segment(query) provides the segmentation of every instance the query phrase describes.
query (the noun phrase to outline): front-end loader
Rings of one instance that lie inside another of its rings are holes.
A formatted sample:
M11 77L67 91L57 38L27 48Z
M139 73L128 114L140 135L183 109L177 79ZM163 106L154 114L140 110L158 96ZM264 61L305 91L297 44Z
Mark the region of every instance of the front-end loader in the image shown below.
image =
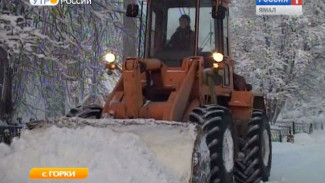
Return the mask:
M164 121L165 125L171 124L171 130L174 124L195 124L201 133L209 153L208 166L199 168L207 168L206 176L198 175L196 168L197 164L193 163L191 169L192 173L190 182L233 183L257 183L262 180L267 181L270 175L272 151L271 147L270 128L265 111L264 99L263 95L255 94L251 91L251 86L246 84L242 77L234 74L234 63L230 56L230 47L228 35L228 20L229 10L224 2L220 0L149 0L141 5L133 4L128 5L126 14L130 18L146 19L140 24L145 26L140 29L140 33L146 35L144 39L139 38L139 44L144 43L143 47L139 46L139 52L137 57L127 57L120 68L114 61L114 54L105 55L107 62L107 68L111 70L119 68L121 76L115 87L106 99L104 107L93 105L76 107L68 113L67 117L92 118L137 119L153 119L157 121ZM186 15L185 31L180 34L178 41L174 32L182 28L184 20L178 18ZM193 153L193 159L201 159L200 154ZM146 130L140 130L139 134L145 134ZM163 138L164 134L160 134L158 138ZM127 120L122 122L127 125ZM140 11L144 12L139 15Z

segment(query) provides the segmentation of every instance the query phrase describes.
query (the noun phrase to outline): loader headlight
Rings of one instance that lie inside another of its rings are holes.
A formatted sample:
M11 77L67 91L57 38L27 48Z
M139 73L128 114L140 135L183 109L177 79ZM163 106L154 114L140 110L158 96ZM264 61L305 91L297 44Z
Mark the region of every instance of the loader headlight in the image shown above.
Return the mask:
M218 62L218 63L223 61L224 57L223 54L216 52L215 51L212 55L213 59L217 62Z
M116 58L114 54L112 53L108 53L104 55L104 61L108 63L113 63L114 62Z

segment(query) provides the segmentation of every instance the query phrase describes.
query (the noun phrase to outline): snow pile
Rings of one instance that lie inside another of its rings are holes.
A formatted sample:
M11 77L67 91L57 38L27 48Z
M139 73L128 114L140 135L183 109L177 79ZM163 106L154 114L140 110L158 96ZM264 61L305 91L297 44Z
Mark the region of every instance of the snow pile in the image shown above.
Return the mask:
M295 144L304 145L310 145L321 144L325 144L325 138L324 131L316 131L310 135L305 133L297 134L295 136Z
M88 178L77 182L102 183L172 183L182 182L177 175L168 170L161 162L157 160L154 153L139 136L133 133L123 132L117 132L113 129L88 127L74 129L64 128L53 127L42 129L36 129L32 131L23 131L21 139L15 139L10 147L4 144L0 144L0 178L1 182L10 183L27 182L29 179L29 172L32 167L89 167L89 174ZM50 180L41 182L52 182ZM180 155L185 152L179 152ZM63 182L70 182L66 180Z

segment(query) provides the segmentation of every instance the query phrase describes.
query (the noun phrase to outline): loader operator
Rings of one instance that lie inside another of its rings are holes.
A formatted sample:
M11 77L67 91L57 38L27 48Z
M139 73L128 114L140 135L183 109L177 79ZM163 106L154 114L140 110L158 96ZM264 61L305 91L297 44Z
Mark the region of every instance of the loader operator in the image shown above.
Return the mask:
M172 35L170 40L168 44L167 43L167 47L173 50L182 51L190 51L193 49L194 45L193 45L195 37L195 34L193 30L192 32L190 25L190 21L191 21L189 16L185 14L184 14L179 18L179 22L180 26L177 29L175 33Z

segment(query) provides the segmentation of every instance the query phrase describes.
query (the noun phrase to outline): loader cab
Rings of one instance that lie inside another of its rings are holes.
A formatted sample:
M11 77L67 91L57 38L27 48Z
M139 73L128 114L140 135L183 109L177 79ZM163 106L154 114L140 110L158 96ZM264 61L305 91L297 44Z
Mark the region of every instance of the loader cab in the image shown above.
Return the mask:
M217 3L211 0L151 0L146 3L146 13L141 13L141 15L146 14L145 28L140 29L145 36L144 40L138 42L141 43L145 43L143 56L146 58L157 58L170 67L177 67L181 66L183 58L191 56L203 56L205 60L205 67L212 67L213 62L212 57L212 52L219 52L226 56L229 55L228 38L228 12L226 12L224 18L217 18L212 16L213 11L213 7L218 7ZM189 25L184 30L180 25L180 17L185 15L189 17Z

